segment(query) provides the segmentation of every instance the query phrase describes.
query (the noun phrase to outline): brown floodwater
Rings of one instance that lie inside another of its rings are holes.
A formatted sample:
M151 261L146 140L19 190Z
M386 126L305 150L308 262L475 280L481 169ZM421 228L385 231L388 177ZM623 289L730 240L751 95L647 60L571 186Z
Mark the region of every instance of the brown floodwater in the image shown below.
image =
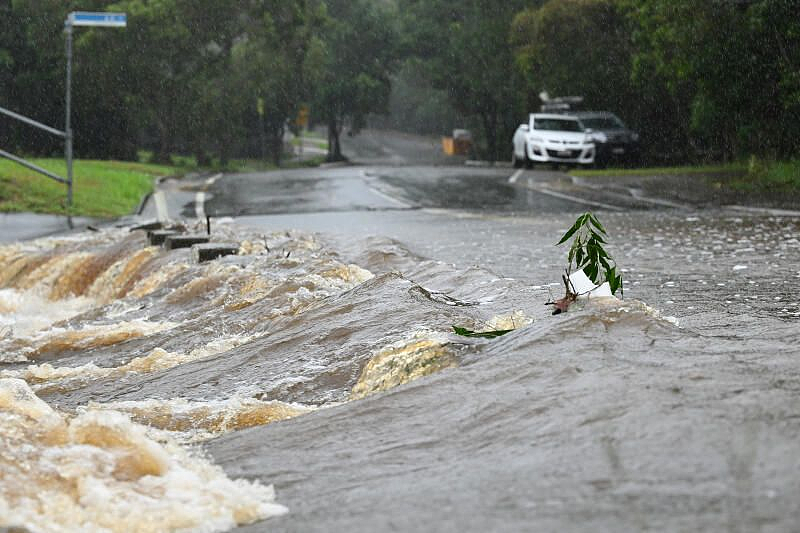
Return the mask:
M429 530L460 531L581 530L792 530L800 513L800 327L800 245L797 219L712 212L650 212L602 214L625 279L625 298L583 301L568 313L553 318L544 303L558 294L564 250L552 246L575 215L526 217L419 211L410 214L390 212L256 218L215 224L218 240L239 242L240 254L197 265L186 251L147 247L144 233L121 227L0 247L0 525L25 527L32 531L222 531L239 526L248 531ZM510 334L491 340L454 336L453 324L473 329L514 329Z

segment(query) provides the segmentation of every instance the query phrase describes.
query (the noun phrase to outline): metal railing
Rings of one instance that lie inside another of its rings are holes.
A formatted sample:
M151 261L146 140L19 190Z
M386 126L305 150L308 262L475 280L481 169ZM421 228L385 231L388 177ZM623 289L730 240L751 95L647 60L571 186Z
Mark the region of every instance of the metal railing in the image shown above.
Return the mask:
M73 135L71 127L71 107L72 93L71 89L72 63L73 26L127 27L127 15L122 13L88 12L71 12L65 21L66 51L66 83L65 106L65 131L59 130L4 108L0 106L0 113L57 136L63 138L65 142L65 158L67 177L62 177L20 157L0 149L0 157L4 157L67 186L67 194L66 205L69 224L72 225L70 211L73 201Z
M0 149L0 157L4 157L43 175L61 183L67 185L67 209L72 205L72 181L71 158L67 157L68 173L68 177L64 178L33 163L4 150ZM0 113L57 136L65 139L67 143L68 151L71 151L71 134L46 125L22 115L2 107L0 107Z

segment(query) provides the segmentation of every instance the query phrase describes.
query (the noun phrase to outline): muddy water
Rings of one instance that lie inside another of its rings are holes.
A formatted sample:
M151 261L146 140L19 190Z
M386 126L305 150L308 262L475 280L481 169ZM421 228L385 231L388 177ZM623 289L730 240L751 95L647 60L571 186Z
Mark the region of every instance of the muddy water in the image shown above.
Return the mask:
M797 281L800 277L798 223L794 219L682 213L608 214L602 217L612 235L626 235L613 246L627 281L625 301L593 300L563 316L551 317L543 303L560 289L547 285L558 278L562 253L551 245L571 218L567 215L528 219L419 212L410 220L401 214L374 214L371 223L319 234L307 230L271 231L219 224L220 239L240 242L240 254L197 266L186 253L146 247L143 234L123 229L29 242L0 248L0 421L3 437L0 476L0 520L34 530L97 531L225 530L238 525L249 531L422 530L467 531L576 530L792 530L800 513L800 391ZM451 334L453 323L473 329L516 329L498 340L468 339Z

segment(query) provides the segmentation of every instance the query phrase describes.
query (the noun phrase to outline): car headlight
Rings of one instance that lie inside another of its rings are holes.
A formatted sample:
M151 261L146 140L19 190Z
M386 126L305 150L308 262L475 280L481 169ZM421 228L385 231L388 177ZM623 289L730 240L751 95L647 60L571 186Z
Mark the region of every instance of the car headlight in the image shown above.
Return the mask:
M542 138L534 137L531 138L529 138L529 142L533 142L538 143L544 142Z

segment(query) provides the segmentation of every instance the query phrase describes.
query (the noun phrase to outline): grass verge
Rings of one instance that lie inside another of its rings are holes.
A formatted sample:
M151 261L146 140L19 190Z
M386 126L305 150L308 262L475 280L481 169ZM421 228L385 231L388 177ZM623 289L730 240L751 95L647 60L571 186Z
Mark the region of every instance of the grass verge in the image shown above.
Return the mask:
M725 186L736 192L773 194L796 193L800 192L800 159L785 161L773 161L760 159L752 157L750 161L716 165L707 165L672 167L638 168L620 168L579 170L571 171L573 175L586 177L597 176L645 176L668 175L703 175L707 176L728 175L729 179L725 180Z
M785 161L767 161L751 158L747 166L747 175L732 181L731 186L737 190L745 192L761 192L794 193L800 192L800 159Z
M569 172L574 175L587 177L594 176L643 176L666 175L707 174L730 173L746 173L748 169L747 163L731 163L729 164L688 166L666 167L632 168L617 168L578 170Z
M131 213L144 195L152 190L154 178L175 173L172 167L131 162L76 160L73 167L74 181L72 215L98 217L115 217ZM0 159L0 212L27 212L57 214L68 214L66 207L66 186L8 160ZM34 163L61 176L66 176L65 162L60 159L32 159Z

